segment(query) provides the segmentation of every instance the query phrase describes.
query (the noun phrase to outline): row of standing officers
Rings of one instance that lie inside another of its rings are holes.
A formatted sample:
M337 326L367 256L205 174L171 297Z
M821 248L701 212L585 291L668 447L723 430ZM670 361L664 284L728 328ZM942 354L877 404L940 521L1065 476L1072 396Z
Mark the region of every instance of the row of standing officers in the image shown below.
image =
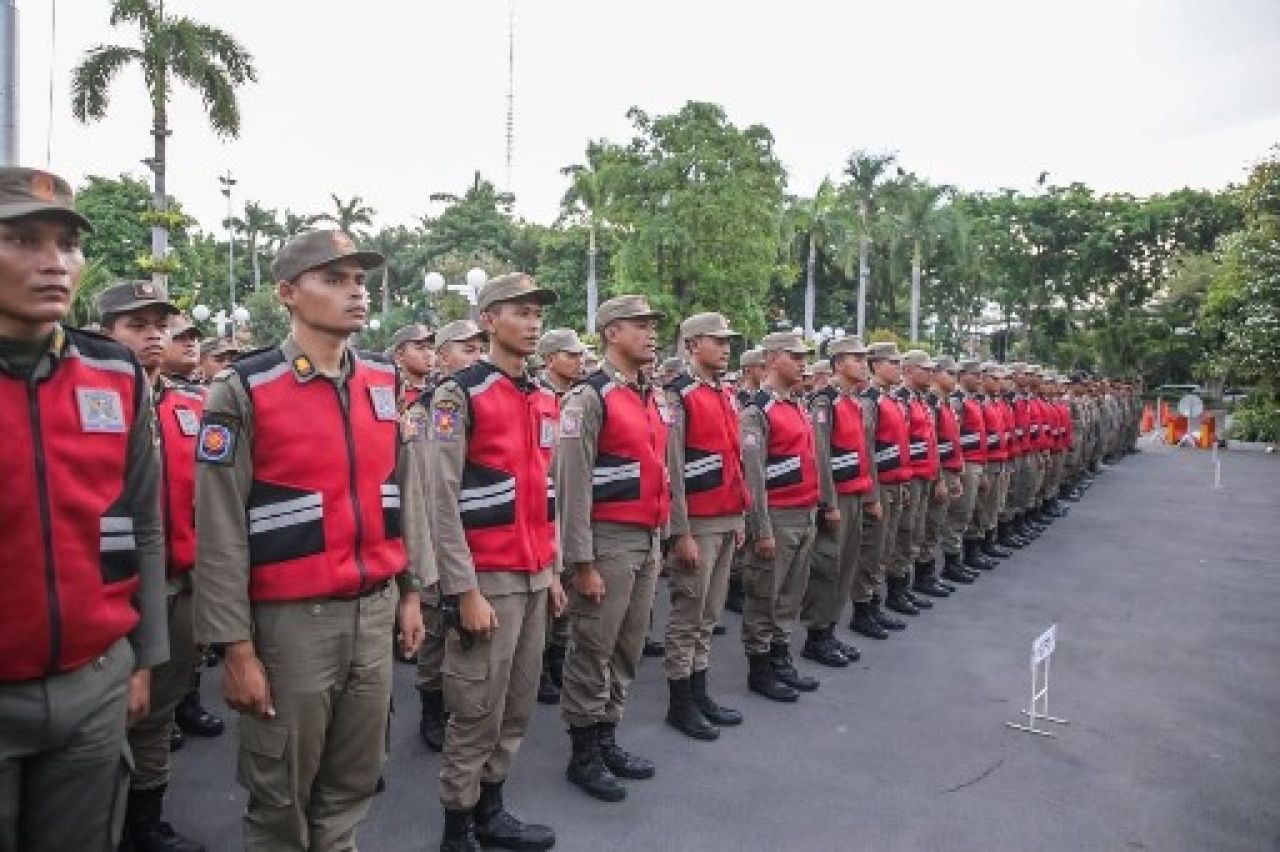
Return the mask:
M742 635L752 692L787 703L820 686L791 659L791 630L804 621L803 658L842 668L860 653L834 634L847 600L853 603L852 631L881 640L914 616L1031 540L1087 482L1100 457L1127 449L1131 407L1035 367L946 360L848 338L830 346L831 382L807 396L802 391L808 350L797 334L772 333L744 357L741 385L724 382L734 332L720 314L692 315L679 328L686 369L661 387L651 380L661 316L640 296L620 296L601 305L596 320L603 350L599 368L571 382L582 348L571 330L542 331L542 311L556 296L522 273L493 279L479 294L479 321L397 335L390 358L356 351L347 342L367 322L366 272L384 261L339 231L309 231L283 245L271 268L292 329L285 342L237 358L204 388L164 377L159 366L177 311L159 284L125 281L99 298L106 337L62 325L84 268L79 236L90 229L62 179L39 170L0 168L0 419L11 440L0 509L15 567L0 593L0 850L113 849L121 833L135 849L199 850L161 819L172 711L188 687L200 642L225 649L224 698L240 714L238 777L249 793L243 829L247 849L352 849L385 760L393 649L419 656L424 735L441 745L442 849L551 848L554 831L519 819L504 804L504 786L544 674L553 671L570 743L567 779L605 802L625 798L625 781L654 777L654 763L623 748L617 736L648 629L659 569L669 565L672 606L664 643L671 726L708 741L743 715L713 699L708 682L712 636L732 587L742 589ZM549 362L542 377L526 369L535 352ZM444 379L426 386L434 352Z

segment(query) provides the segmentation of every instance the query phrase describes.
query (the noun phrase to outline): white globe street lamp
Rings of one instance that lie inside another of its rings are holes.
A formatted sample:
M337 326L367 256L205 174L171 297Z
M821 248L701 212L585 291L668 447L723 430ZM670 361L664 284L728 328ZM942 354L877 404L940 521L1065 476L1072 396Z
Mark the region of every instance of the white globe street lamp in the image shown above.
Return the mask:
M369 321L369 326L371 330L376 331L380 330L382 324L380 319L375 317Z
M232 318L236 324L243 325L247 323L250 319L250 312L243 306L237 306L233 311Z
M199 304L194 306L191 312L192 318L198 322L205 322L210 318L211 314L210 308L203 304Z
M443 291L446 285L443 275L438 272L432 271L425 274L423 286L425 291L429 294L434 295Z

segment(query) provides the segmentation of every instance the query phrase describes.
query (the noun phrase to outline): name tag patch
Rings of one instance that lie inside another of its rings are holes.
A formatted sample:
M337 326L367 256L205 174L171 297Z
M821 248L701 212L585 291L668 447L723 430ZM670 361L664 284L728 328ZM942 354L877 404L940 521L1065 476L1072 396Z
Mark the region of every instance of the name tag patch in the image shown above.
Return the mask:
M82 430L89 433L121 433L125 431L125 421L121 399L117 391L110 389L77 388L76 393Z
M563 412L561 416L560 425L560 438L581 438L581 423L580 416L574 412Z
M375 416L379 421L399 421L399 414L396 401L394 388L387 386L370 386L368 389Z
M547 449L554 447L556 440L556 434L557 430L555 421L549 418L542 418L540 426L540 448Z
M191 437L196 435L199 429L199 421L194 411L190 409L182 407L176 407L174 410L175 415L181 434L187 437Z

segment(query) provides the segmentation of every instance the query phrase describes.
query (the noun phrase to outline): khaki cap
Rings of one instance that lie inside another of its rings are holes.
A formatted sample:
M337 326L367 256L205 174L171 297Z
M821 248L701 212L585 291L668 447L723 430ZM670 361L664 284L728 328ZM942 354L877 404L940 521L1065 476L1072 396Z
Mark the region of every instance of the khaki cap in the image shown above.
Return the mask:
M412 323L397 330L392 336L387 349L387 353L392 353L402 345L407 343L421 341L433 342L435 335L429 327L420 323Z
M1041 365L1035 364L1028 364L1025 372L1032 375L1039 376L1043 374L1044 369Z
M100 317L134 311L153 306L160 306L169 314L176 315L180 313L179 309L168 301L166 287L149 279L118 282L108 287L97 296L96 305Z
M743 352L739 360L739 365L740 369L753 366L763 366L765 362L764 350L758 348L753 348Z
M957 368L959 372L968 372L977 373L987 370L987 365L975 358L960 359L957 363Z
M608 300L599 306L595 320L596 331L601 331L612 322L624 319L650 319L661 320L664 316L659 312L653 310L645 297L638 295L623 295Z
M684 363L682 359L678 357L669 357L662 362L660 368L660 372L677 373L681 372L684 367Z
M993 377L1003 379L1011 378L1012 374L1012 370L1006 365L995 363L992 366L989 372Z
M475 339L486 339L486 335L473 320L466 319L450 322L437 331L435 337L436 348L438 349L451 342L460 342Z
M936 358L934 369L953 373L958 372L957 364L954 358L948 355L943 355Z
M801 336L792 332L774 332L764 336L760 343L760 347L764 352L783 351L795 354L802 354L807 355L810 351Z
M562 352L573 354L584 354L587 350L574 329L566 328L550 329L542 335L537 345L537 354L544 357L553 353Z
M339 260L353 259L365 270L378 268L384 264L385 257L378 252L359 250L351 236L340 230L324 229L303 232L291 238L279 249L272 263L272 274L277 281L291 281L306 272Z
M827 352L829 356L833 357L839 354L867 354L869 350L863 343L860 337L856 336L848 336L838 340L834 341L827 346Z
M826 359L820 359L813 364L812 371L814 375L824 374L829 375L833 372L830 360Z
M197 338L202 336L198 327L184 314L176 314L170 317L168 328L171 339L179 339L185 336L193 336Z
M60 177L49 172L24 167L9 166L0 168L0 222L37 214L54 214L74 222L81 230L92 231L92 225L86 217L74 209L74 195L68 183Z
M868 358L871 360L887 360L894 361L901 360L901 355L894 341L872 343L868 349Z
M213 356L230 353L238 354L242 351L233 340L220 336L205 339L200 343L200 356L213 355Z
M694 314L680 324L680 335L684 340L700 336L709 336L723 338L742 337L739 333L730 329L727 319L721 314L713 312Z
M1015 374L1024 373L1028 372L1028 365L1024 362L1014 362L1006 366L1008 371Z
M481 311L497 303L529 298L543 305L554 303L559 297L553 290L542 287L530 276L524 273L511 273L491 279L482 287L477 298L477 306Z
M935 364L929 354L923 350L917 349L907 350L902 356L901 361L903 366L916 366L929 369L933 369Z

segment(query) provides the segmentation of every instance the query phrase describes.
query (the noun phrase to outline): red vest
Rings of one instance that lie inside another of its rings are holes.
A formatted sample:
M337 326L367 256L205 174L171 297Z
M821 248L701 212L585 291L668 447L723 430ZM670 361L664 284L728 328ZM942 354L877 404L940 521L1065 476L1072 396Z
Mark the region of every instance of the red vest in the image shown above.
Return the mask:
M1024 454L1022 444L1017 427L1017 421L1014 404L1014 394L1006 393L997 401L997 405L1001 412L1004 430L1004 441L1006 445L1009 460L1015 459Z
M878 409L876 429L874 438L876 466L879 482L886 484L897 484L910 480L912 476L906 405L891 394L878 389L873 388L866 391L866 396L877 404Z
M933 415L927 402L918 395L911 394L908 403L909 458L913 478L931 480L937 477L939 468L938 453L938 442ZM905 393L905 389L900 389L899 393Z
M592 520L625 524L655 529L667 523L670 513L669 481L666 460L667 425L671 416L661 395L648 388L643 396L631 387L614 383L603 370L599 370L584 381L601 397L604 416L598 438L597 453L592 473Z
M195 462L196 440L204 405L204 393L195 387L170 384L161 388L155 399L156 414L162 451L163 504L166 536L166 564L168 576L172 578L191 570L195 562Z
M1011 404L1014 415L1014 432L1015 444L1019 455L1030 453L1034 448L1031 437L1031 414L1029 398L1020 393L1014 397Z
M1057 451L1066 452L1070 450L1072 441L1071 417L1069 404L1059 398L1052 406L1057 422L1058 436L1056 444Z
M4 531L5 567L0 589L0 682L17 682L75 670L97 657L135 628L139 617L131 602L139 583L133 508L127 501L141 495L124 495L129 438L147 381L126 347L93 334L65 328L66 341L50 376L36 384L0 372L0 431L7 445L0 466L5 483L0 492L0 526Z
M988 458L989 440L984 410L983 406L975 395L963 392L956 392L951 398L960 404L959 428L960 442L965 462L985 464Z
M962 446L958 420L949 400L942 398L937 400L937 424L938 458L942 469L955 472L963 470L966 458Z
M668 387L680 395L684 419L684 483L688 517L721 517L741 514L747 507L749 500L741 465L741 443L736 403L732 389L723 384L717 389L686 374L681 374Z
M553 394L531 381L517 383L488 361L482 361L450 377L467 393L470 424L459 498L459 511L475 571L539 572L554 562L556 551L554 490L549 474L559 420L559 409Z
M818 505L820 496L818 488L815 435L807 412L797 401L776 399L768 390L762 390L753 397L751 404L759 408L765 416L769 431L765 457L765 482L769 508L813 508Z
M251 397L253 413L252 448L254 478L247 506L251 600L255 602L296 600L315 597L349 597L368 590L405 569L406 557L401 536L399 487L395 471L399 434L395 368L380 356L350 351L353 364L345 387L348 401L345 411L337 387L328 377L300 375L277 346L248 355L232 365ZM202 450L211 425L202 426Z
M982 403L983 417L983 423L986 430L986 436L987 460L991 462L1002 462L1009 459L1009 449L1006 434L1005 408L997 396L987 396Z
M1054 437L1048 404L1043 398L1033 397L1029 401L1029 408L1031 424L1031 436L1033 449L1040 451L1051 449Z
M832 419L830 435L830 451L833 480L838 494L864 494L871 489L871 461L866 452L866 437L861 405L858 399L842 392L833 385L819 392L830 400L829 411Z

